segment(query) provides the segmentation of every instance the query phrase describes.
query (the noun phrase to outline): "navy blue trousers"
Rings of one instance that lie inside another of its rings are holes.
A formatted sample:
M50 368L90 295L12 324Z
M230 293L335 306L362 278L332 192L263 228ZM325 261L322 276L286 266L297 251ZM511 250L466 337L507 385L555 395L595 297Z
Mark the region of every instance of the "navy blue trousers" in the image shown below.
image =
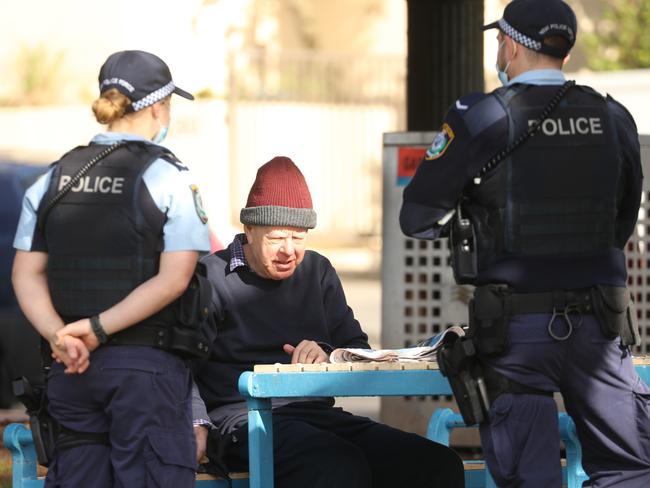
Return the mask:
M196 448L192 425L191 404L191 380L189 370L182 359L165 351L139 346L112 346L99 348L91 354L89 370L80 375L65 375L61 365L53 364L47 385L50 414L65 427L76 431L97 433L108 432L110 445L95 444L56 450L54 462L48 471L45 486L49 488L88 487L98 488L171 487L181 488L194 486L196 462Z
M464 488L464 473L462 461L451 449L420 436L395 429L363 417L356 416L337 408L315 403L296 403L273 410L273 429L275 486L279 488L390 488L398 487L421 488ZM226 453L226 463L231 471L248 471L247 423L233 433L235 441Z
M561 392L567 412L575 422L583 453L582 465L591 480L582 486L597 487L638 488L650 487L650 389L639 377L634 368L628 348L621 346L619 339L609 340L602 333L594 316L584 316L582 324L564 341L553 339L547 331L548 315L532 314L513 317L510 324L511 347L507 355L488 361L501 373L520 383L548 391ZM491 406L489 423L480 426L481 440L491 474L499 487L561 487L560 444L556 402L551 398L538 395L522 395L502 394ZM563 334L564 323L555 324L555 334Z

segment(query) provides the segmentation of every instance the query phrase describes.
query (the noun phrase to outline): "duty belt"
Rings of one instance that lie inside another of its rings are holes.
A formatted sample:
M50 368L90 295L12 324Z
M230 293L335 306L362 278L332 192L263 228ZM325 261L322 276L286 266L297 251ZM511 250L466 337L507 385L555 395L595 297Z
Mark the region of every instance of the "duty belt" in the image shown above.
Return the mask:
M183 331L179 328L166 326L157 327L153 326L138 325L119 332L108 338L107 345L111 346L120 345L132 345L147 346L170 351L178 354L182 356L203 357L207 356L209 349L208 345L198 340L195 331Z
M550 314L548 329L549 334L556 340L567 340L574 330L582 325L583 315L593 314L594 309L591 289L585 287L584 289L564 290L535 293L506 293L507 307L509 315L528 314ZM564 319L567 329L566 333L560 335L554 331L556 322L560 318Z

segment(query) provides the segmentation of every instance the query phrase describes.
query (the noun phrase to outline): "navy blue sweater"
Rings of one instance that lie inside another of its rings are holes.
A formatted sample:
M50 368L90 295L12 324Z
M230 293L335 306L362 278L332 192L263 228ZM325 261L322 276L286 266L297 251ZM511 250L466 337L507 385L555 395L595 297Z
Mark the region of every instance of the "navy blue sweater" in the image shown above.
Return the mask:
M259 277L243 265L230 272L229 265L231 254L229 248L201 259L207 266L209 279L213 287L212 298L212 319L217 322L218 332L211 359L198 366L194 377L209 411L224 404L244 401L237 389L237 382L241 372L253 370L254 364L291 363L291 357L283 351L283 344L296 345L304 339L327 343L333 347L369 347L367 339L346 300L339 278L328 259L313 251L306 251L303 261L290 278L278 281Z

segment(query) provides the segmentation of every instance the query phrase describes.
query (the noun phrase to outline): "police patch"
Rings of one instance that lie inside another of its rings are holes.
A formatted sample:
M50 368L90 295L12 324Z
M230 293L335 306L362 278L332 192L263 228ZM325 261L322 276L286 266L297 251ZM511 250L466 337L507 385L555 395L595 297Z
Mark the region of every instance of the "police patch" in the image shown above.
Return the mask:
M200 195L198 186L193 184L189 186L192 192L195 209L199 218L203 224L206 224L208 220L208 216L203 207L202 200Z
M427 150L425 156L425 160L435 160L442 156L453 140L455 136L453 131L447 123L444 123L440 132L435 137L431 145Z

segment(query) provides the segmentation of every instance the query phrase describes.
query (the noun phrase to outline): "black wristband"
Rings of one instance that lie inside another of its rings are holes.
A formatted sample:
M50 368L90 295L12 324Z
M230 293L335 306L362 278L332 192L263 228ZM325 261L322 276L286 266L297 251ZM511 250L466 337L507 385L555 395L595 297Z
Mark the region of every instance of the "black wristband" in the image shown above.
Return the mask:
M100 344L104 344L108 341L108 337L99 319L99 315L95 315L90 317L90 321L93 332L97 338Z

